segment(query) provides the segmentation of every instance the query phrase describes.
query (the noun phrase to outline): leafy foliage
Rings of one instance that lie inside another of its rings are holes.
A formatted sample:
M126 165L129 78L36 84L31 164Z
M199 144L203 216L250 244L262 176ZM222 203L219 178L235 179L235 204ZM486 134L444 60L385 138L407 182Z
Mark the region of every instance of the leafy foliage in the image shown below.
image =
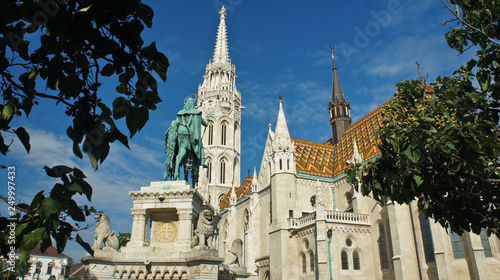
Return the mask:
M131 235L130 233L121 233L121 231L118 235L119 245L119 247L124 247L130 241Z
M1 260L0 258L0 279L11 280L16 280L19 278L23 278L29 271L32 264L29 262L21 262L19 258L16 259L13 267L13 271L12 268L8 262L7 263L7 259L2 258Z
M11 121L23 115L28 116L41 99L51 99L58 105L63 104L67 116L73 120L66 133L73 141L73 153L80 158L86 153L95 171L107 156L112 142L118 141L128 148L128 137L117 128L115 120L124 119L131 138L143 128L149 117L149 110L155 110L157 103L161 102L157 89L157 82L153 75L158 75L164 82L169 64L167 57L158 51L154 42L145 47L141 34L145 27L151 28L154 13L150 7L137 0L68 0L46 1L31 0L25 1L8 0L0 2L0 89L2 101L0 105L0 153L6 155L11 144L5 143L2 133L13 131L28 152L31 146L29 132L23 127L11 128ZM63 181L55 185L50 193L40 192L36 195L30 205L15 205L19 218L16 225L16 246L21 249L24 258L38 242L42 242L42 251L51 244L51 237L56 240L58 250L63 251L67 241L79 227L71 224L68 219L81 223L90 214L91 208L79 205L71 198L76 194L85 195L90 202L92 194L92 187L84 181L85 176L79 169L61 166L51 168L45 167L47 174L52 177L59 178ZM105 104L102 97L103 93L100 89L104 80L109 81L111 76L118 77L117 96L111 104ZM0 248L4 256L8 251L8 228L2 226ZM91 252L90 247L77 235L75 240ZM0 224L4 225L9 222L2 216Z
M471 46L477 47L476 57L455 72L453 77L439 77L428 86L423 80L404 81L398 84L395 97L384 109L383 125L376 132L380 142L381 156L364 165L358 164L349 166L346 171L350 183L360 186L361 192L366 195L371 194L380 201L385 197L399 203L409 203L417 199L419 210L455 232L472 231L478 235L483 227L500 237L500 129L499 125L500 95L500 57L498 40L500 30L498 24L500 5L497 1L472 1L462 0L449 2L461 26L453 28L445 37L451 47L461 53ZM474 80L478 81L479 87L474 86Z

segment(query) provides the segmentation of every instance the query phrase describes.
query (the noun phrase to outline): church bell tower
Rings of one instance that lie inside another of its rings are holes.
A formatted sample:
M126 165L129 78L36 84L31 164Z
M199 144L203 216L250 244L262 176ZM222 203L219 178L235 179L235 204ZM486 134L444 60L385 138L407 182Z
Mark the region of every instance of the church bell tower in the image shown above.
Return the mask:
M232 186L239 186L240 182L241 126L241 102L241 94L236 88L235 75L235 67L229 58L226 23L226 10L223 6L219 12L220 19L213 58L207 64L203 82L198 89L198 107L202 112L204 118L208 120L208 125L203 137L203 143L205 150L205 163L209 167L199 174L206 176L204 179L211 206L217 207L222 196L230 190Z
M332 142L334 145L338 143L345 132L347 127L351 125L350 106L349 101L345 99L340 82L338 75L337 70L334 59L334 52L333 45L330 45L332 58L333 81L332 88L332 96L329 102L328 108L330 115L330 122L332 129Z

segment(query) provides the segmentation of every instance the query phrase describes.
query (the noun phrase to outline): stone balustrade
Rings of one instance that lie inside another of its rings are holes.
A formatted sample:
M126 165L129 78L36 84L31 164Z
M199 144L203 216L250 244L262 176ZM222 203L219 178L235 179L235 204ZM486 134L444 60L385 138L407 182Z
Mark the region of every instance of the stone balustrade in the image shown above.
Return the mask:
M365 214L361 214L349 212L329 211L325 211L326 217L326 221L332 223L348 224L359 225L370 225L369 215ZM316 213L311 213L299 218L288 218L289 224L290 229L297 229L306 227L315 223L316 221Z
M315 223L316 217L316 213L311 213L299 218L290 218L289 221L289 226L292 228L301 228Z
M369 216L370 215L364 214L360 214L349 212L329 211L325 211L326 215L326 218L327 222L331 222L349 224L357 224L370 225Z

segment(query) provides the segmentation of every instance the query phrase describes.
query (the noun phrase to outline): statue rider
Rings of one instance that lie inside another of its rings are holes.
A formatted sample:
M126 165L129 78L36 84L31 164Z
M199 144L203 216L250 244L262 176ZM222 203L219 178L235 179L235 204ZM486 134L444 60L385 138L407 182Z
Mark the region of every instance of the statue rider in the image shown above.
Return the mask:
M180 124L178 131L179 137L189 137L191 144L192 151L196 154L201 163L200 165L204 167L208 167L205 163L204 149L201 137L201 125L206 126L208 125L201 115L202 111L195 108L195 101L193 98L189 97L186 102L184 108L177 113L177 119Z
M202 111L194 107L195 100L189 97L186 101L183 109L177 113L177 119L172 121L169 128L165 134L167 159L164 180L167 180L167 175L172 174L175 180L179 180L179 174L180 166L184 165L185 176L187 181L187 174L190 170L193 178L193 184L197 184L199 172L199 166L208 167L205 162L204 150L202 140L201 126L207 126L207 122L202 117Z

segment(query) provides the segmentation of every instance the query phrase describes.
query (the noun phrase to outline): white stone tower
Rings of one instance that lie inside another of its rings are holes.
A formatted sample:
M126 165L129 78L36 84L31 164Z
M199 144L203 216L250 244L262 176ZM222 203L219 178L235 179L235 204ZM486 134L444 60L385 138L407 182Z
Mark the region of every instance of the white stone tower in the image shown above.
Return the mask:
M298 196L296 181L296 168L294 143L290 135L283 108L282 99L280 93L279 111L275 131L271 138L270 146L266 152L271 155L270 177L271 207L271 224L269 236L270 250L270 269L273 275L273 279L294 279L293 270L289 269L289 256L294 254L298 250L295 245L286 241L290 239L290 232L288 231L290 218L298 218L302 214L297 207L296 201Z
M241 98L241 93L237 91L235 79L235 67L229 58L226 25L226 10L223 6L220 11L220 20L213 58L207 65L203 83L198 87L198 107L203 113L204 119L209 118L208 123L203 139L207 168L204 172L200 172L200 176L206 176L205 183L199 185L200 189L209 195L210 204L216 208L219 204L220 199L234 186L239 186L240 182L241 122Z

